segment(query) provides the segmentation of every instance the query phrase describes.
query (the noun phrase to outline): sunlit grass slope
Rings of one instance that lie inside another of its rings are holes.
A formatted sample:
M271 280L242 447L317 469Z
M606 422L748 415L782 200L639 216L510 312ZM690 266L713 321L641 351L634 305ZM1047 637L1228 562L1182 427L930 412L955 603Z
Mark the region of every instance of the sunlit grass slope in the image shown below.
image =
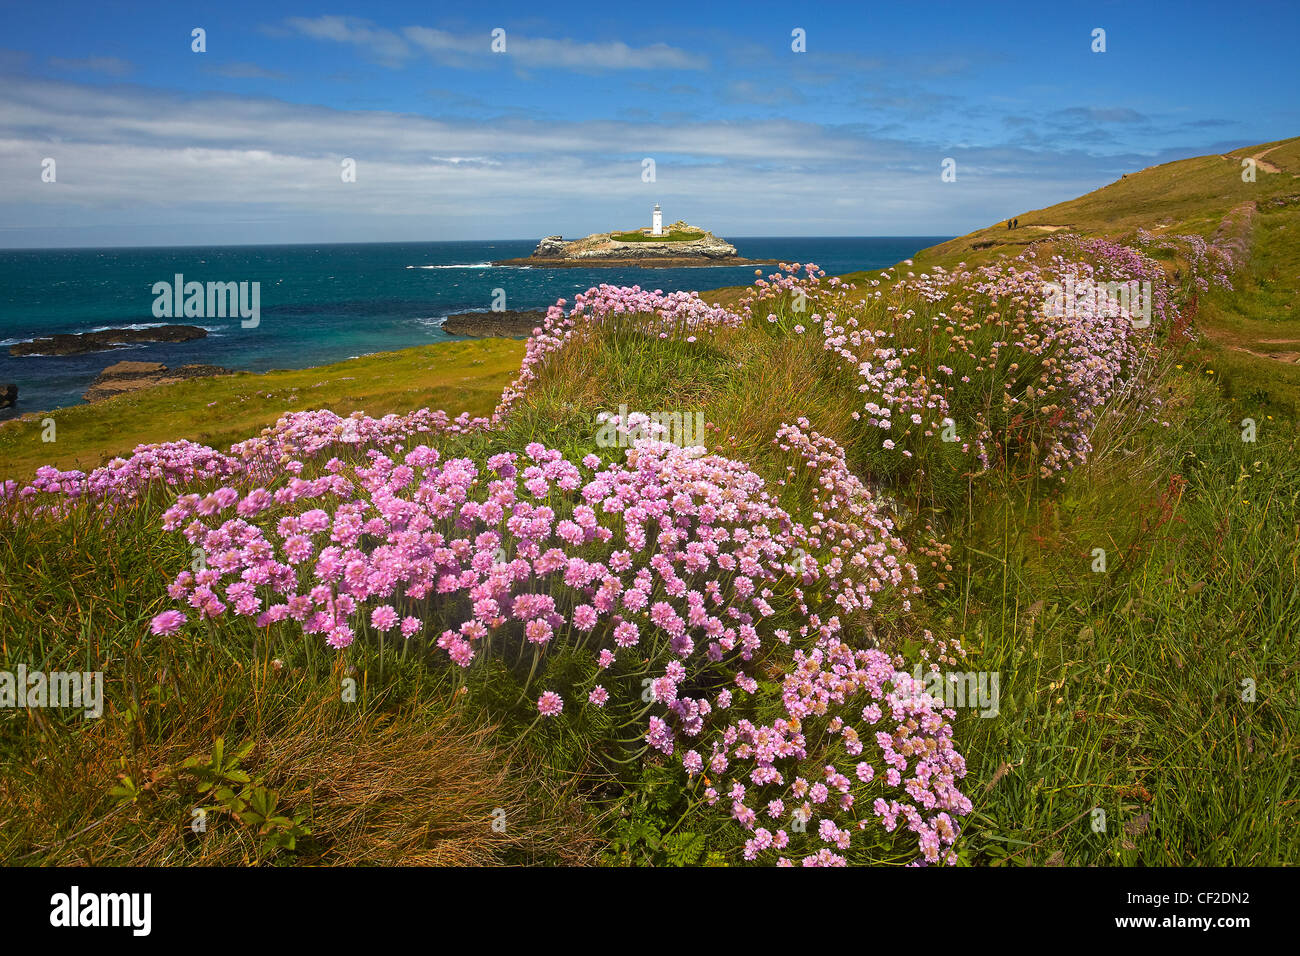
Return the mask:
M89 471L116 456L127 454L138 444L186 439L222 449L260 431L288 411L323 408L345 415L359 409L375 417L426 406L475 415L488 414L496 404L502 388L515 376L523 353L523 343L508 339L451 342L368 356L322 367L200 378L138 391L93 404L75 406L0 425L0 480L29 478L37 467L46 464ZM47 417L55 421L54 442L44 441Z
M914 259L917 272L936 265L985 262L1001 254L1016 253L1032 242L1057 234L1073 233L1132 241L1140 228L1155 235L1194 234L1230 247L1241 263L1231 291L1213 289L1196 304L1196 321L1202 337L1193 355L1203 368L1214 369L1230 394L1249 396L1294 415L1300 404L1300 140L1291 138L1142 169L1081 197L1040 210L1006 210L1006 218L1019 218L1018 228L1008 231L1005 220L921 252ZM1243 178L1246 159L1254 159L1253 182Z

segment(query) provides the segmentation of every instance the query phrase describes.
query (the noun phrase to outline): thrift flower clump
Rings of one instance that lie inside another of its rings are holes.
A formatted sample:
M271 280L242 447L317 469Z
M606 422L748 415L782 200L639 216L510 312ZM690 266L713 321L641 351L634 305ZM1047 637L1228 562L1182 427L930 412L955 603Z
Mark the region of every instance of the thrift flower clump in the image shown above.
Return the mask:
M168 593L194 620L246 617L258 627L289 628L344 649L363 634L388 633L403 619L414 622L402 635L430 640L462 669L481 657L530 652L534 662L559 644L591 655L589 684L545 690L535 705L541 718L558 716L573 696L642 724L644 746L681 761L690 776L730 774L736 787L789 803L814 824L833 820L838 860L851 834L876 822L888 832L905 819L922 858L936 862L958 831L949 821L970 807L955 786L965 767L952 744L949 717L881 650L854 649L847 640L880 600L905 611L918 586L904 547L834 445L799 422L782 428L777 443L815 476L821 493L816 521L796 523L745 464L654 439L640 439L620 463L573 462L539 443L477 463L420 445L396 459L372 448L363 465L332 460L318 480L292 479L275 493L224 486L208 495L182 495L164 516L164 525L209 554L206 570L179 572ZM814 758L820 769L853 757L828 777L838 789L834 802L800 800L800 763ZM786 716L772 722L757 720L760 682L785 673L779 697ZM824 862L814 827L771 844ZM841 755L809 743L811 728L832 723L831 734L849 742ZM746 832L756 817L744 797L721 804ZM883 768L878 778L856 770L865 753ZM156 618L158 632L175 629L176 609ZM653 706L638 719L646 686Z

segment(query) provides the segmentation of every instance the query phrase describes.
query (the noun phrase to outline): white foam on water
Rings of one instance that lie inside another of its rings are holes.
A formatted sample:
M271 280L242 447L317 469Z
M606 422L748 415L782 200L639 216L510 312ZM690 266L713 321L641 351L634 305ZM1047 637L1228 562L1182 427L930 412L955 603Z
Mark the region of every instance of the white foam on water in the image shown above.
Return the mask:
M493 268L492 262L481 262L468 264L412 265L405 266L408 269L484 269Z
M162 327L176 323L172 322L155 322L153 323L138 323L123 325L109 325L97 327L82 331L91 333L98 332L133 330L143 330Z

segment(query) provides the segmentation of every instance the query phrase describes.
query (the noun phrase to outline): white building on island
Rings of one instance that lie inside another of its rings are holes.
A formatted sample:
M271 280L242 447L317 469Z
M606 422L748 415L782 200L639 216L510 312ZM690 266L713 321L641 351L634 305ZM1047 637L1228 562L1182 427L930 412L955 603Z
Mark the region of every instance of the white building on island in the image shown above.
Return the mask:
M653 208L651 234L655 236L660 236L663 234L662 221L662 216L660 204L656 203Z

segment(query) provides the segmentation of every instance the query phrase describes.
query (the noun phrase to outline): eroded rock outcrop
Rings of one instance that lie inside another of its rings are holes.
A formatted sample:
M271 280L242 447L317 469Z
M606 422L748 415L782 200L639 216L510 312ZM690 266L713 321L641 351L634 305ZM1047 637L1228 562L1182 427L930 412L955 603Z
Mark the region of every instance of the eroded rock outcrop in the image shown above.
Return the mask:
M545 311L503 311L462 313L448 316L442 325L443 330L452 335L475 337L525 338L531 335L534 329L544 324L546 316Z
M121 361L103 370L82 397L88 402L96 402L128 392L198 377L233 374L232 370L216 366L195 364L170 369L165 365L155 362Z

